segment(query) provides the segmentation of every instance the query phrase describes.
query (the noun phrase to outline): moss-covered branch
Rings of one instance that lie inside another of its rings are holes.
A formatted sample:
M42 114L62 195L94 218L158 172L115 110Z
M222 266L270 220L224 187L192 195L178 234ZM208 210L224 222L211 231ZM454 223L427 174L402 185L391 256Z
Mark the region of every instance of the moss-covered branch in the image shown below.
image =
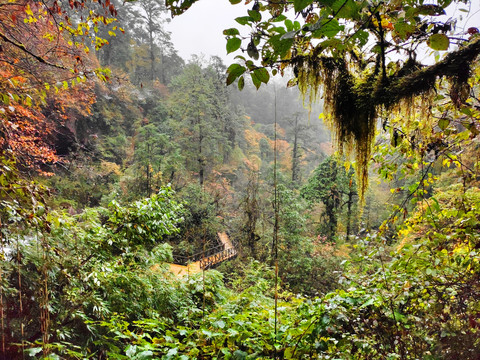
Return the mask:
M408 61L403 68L394 75L386 77L384 73L375 72L363 75L359 69L352 70L346 59L325 57L319 54L292 58L290 62L294 68L300 90L305 94L309 92L311 98L317 94L319 87L323 87L323 96L325 108L331 119L331 126L338 148L355 152L360 198L365 193L368 179L368 164L370 160L372 143L374 142L377 115L380 108L390 108L405 100L410 100L417 96L427 94L435 89L436 79L447 76L451 83L451 89L450 94L455 104L459 105L464 102L469 92L468 80L472 63L480 53L480 37L460 49L447 55L443 60L433 65L425 67L412 61Z
M404 99L410 98L424 93L433 89L437 78L446 77L452 79L452 86L460 86L466 83L470 74L470 68L471 64L480 53L480 38L458 50L449 54L441 61L433 65L420 69L402 77L392 77L388 86L380 92L377 92L378 97L373 100L377 105L386 105L395 104Z

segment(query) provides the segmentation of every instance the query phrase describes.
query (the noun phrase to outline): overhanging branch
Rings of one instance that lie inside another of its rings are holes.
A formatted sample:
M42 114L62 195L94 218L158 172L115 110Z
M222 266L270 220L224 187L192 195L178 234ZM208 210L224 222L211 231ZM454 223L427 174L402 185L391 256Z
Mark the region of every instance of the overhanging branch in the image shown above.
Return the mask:
M434 88L436 79L442 77L447 77L451 78L456 82L466 82L470 74L470 68L472 63L480 53L480 37L478 39L458 50L449 54L441 61L435 64L413 72L402 77L394 77L389 79L390 83L379 95L375 100L375 104L393 104L405 99L420 95Z
M0 39L14 46L22 51L32 57L39 62L48 66L64 70L68 70L69 69L65 67L57 64L52 63L40 56L35 54L29 50L28 50L24 44L18 43L10 39L2 33L0 33Z

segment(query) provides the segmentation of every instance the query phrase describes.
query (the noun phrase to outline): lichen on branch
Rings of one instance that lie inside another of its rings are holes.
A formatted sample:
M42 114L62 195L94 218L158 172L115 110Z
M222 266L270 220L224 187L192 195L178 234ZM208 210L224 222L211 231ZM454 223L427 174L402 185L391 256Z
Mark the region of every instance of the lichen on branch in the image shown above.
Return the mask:
M349 62L347 57L340 58L326 57L316 53L306 56L298 56L291 59L298 86L304 96L314 100L322 89L322 96L335 142L339 150L354 154L356 162L360 199L365 194L368 184L368 170L379 110L391 110L404 102L411 103L417 96L424 96L435 90L436 80L445 76L451 83L450 95L454 104L458 105L464 102L469 92L468 80L472 64L480 53L480 37L465 46L449 54L442 60L433 65L425 66L409 61L405 62L404 67L392 75L386 77L384 72L364 66L356 66Z

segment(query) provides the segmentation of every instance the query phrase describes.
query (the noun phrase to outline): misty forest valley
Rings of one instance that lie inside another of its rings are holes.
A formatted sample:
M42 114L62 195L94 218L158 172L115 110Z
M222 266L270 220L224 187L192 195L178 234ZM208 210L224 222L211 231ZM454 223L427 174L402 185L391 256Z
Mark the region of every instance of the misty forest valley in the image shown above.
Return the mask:
M480 11L477 0L173 0L0 0L0 360L56 359L183 359L480 360ZM194 40L198 28L221 17L224 6L236 7L242 15L232 19L232 27L221 30L225 56L199 54L183 58L169 28L171 19L181 18L208 4L211 10L185 29Z

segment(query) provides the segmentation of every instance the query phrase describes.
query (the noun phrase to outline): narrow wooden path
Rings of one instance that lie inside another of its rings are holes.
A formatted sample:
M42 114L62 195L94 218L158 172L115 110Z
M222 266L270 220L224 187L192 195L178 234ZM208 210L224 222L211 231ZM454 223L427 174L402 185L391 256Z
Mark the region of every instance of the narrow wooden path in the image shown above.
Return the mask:
M224 249L209 255L187 265L170 264L170 271L178 277L182 277L187 276L193 274L200 273L202 270L210 268L224 261L231 259L237 255L237 251L235 247L225 232L217 233L217 234L222 245Z

